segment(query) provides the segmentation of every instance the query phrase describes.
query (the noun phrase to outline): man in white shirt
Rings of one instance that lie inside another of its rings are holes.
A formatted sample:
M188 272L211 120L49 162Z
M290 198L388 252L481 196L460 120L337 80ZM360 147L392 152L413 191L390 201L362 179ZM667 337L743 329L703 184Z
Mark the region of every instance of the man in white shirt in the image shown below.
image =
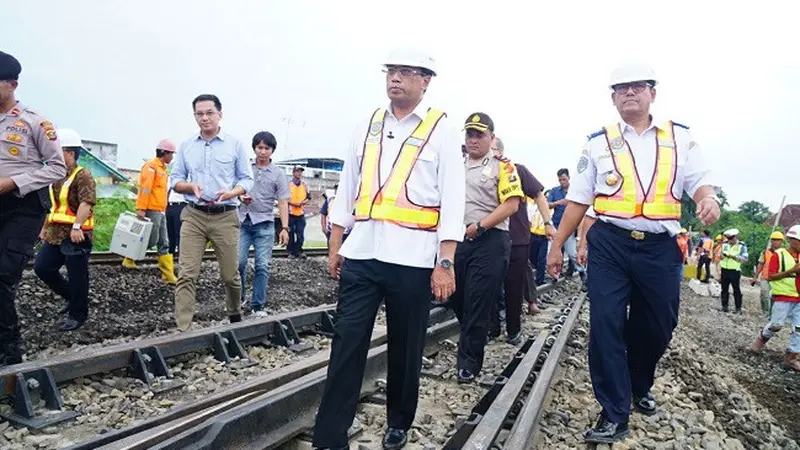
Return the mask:
M673 121L655 120L650 113L650 105L655 99L656 76L650 68L636 64L615 69L611 78L612 101L622 119L591 135L584 147L566 199L568 204L548 257L548 270L557 277L562 261L562 245L574 233L591 205L597 218L585 236L592 248L588 253L588 290L590 298L590 320L589 367L596 398L603 407L597 424L584 435L587 442L612 444L629 435L628 421L632 399L634 408L641 413L651 416L657 412L655 399L650 390L653 384L656 365L669 343L678 320L683 259L676 240L680 230L681 200L684 191L697 203L697 214L702 223L708 225L717 221L720 211L714 188L710 183L710 171L699 147L685 126Z
M318 448L348 449L347 431L355 416L370 338L379 306L385 298L388 324L387 428L382 445L387 450L403 448L416 413L422 357L431 299L444 302L456 290L453 263L456 244L464 237L465 180L460 147L462 140L457 126L444 113L425 104L423 96L436 72L434 60L421 52L393 52L385 64L386 89L391 105L377 109L356 131L346 154L337 194L329 216L332 226L329 248L329 273L340 281L337 317L325 392L318 412L314 435L314 446ZM343 231L349 226L353 227L346 242L342 244Z

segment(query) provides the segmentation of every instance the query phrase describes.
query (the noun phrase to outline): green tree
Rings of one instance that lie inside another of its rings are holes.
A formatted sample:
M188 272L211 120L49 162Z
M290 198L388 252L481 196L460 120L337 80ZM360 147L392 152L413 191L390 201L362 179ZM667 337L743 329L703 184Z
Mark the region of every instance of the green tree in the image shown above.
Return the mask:
M762 223L772 214L767 206L758 201L752 200L742 203L739 208L739 211L743 216L756 223Z

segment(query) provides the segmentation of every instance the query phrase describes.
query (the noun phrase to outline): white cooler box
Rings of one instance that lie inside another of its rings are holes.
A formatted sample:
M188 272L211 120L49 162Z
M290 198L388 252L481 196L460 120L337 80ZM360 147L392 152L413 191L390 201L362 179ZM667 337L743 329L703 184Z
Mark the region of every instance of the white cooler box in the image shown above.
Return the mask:
M110 252L135 260L140 260L145 257L153 225L148 218L140 219L134 214L130 212L123 212L119 217L113 232L110 248Z

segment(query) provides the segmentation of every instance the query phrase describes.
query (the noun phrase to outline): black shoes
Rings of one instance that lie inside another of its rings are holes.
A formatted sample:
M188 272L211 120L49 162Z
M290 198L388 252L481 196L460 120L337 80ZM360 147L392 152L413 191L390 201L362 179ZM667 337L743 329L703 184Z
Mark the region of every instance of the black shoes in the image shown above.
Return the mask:
M241 314L233 314L229 316L230 323L234 323L241 322L242 320Z
M466 369L459 369L458 372L458 383L462 384L471 383L475 380L476 376L475 374L474 374L470 371Z
M66 316L59 327L59 331L63 332L72 331L77 329L83 326L84 321L79 321L69 316Z
M655 399L652 393L648 392L644 397L640 397L636 396L633 397L633 405L635 410L643 414L650 416L654 415L657 411Z
M3 351L0 354L0 365L10 365L22 363L22 358L23 352L19 344L15 343L11 343L0 346L0 351Z
M515 346L519 344L522 340L522 332L520 331L516 333L507 337L507 343Z
M407 441L407 433L405 430L394 428L388 428L384 436L382 443L384 450L398 450L404 447Z
M588 443L596 443L611 444L625 439L629 434L628 422L619 424L609 421L605 416L605 414L601 413L596 425L585 433L585 441Z

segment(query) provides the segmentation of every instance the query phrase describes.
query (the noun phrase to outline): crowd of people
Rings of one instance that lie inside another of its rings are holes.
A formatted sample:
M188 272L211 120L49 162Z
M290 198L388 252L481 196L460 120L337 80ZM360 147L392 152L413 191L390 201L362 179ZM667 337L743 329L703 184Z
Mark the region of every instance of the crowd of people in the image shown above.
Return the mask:
M590 297L589 370L602 413L584 436L588 443L612 443L627 437L630 409L652 416L659 406L651 391L657 363L670 342L678 318L681 281L688 243L680 224L682 194L687 193L697 205L697 216L704 225L715 224L721 211L715 182L700 148L686 125L651 115L658 79L650 68L636 63L617 68L610 77L611 101L621 118L589 135L573 170L558 170L558 185L547 190L527 166L508 160L491 115L477 111L460 123L424 98L438 72L435 60L423 52L394 51L384 63L388 104L371 111L345 146L344 163L338 186L326 195L320 222L329 240L328 272L339 284L336 320L325 391L315 420L314 447L344 450L348 445L347 431L355 417L369 344L379 306L385 302L388 333L387 426L382 446L389 450L403 448L416 413L423 351L430 307L438 303L453 310L461 325L456 370L458 383L473 383L482 370L487 340L500 338L504 322L507 342L514 346L522 342L521 316L540 310L533 287L577 273ZM207 243L213 244L226 294L225 303L230 322L242 321L243 283L250 247L255 246L255 275L249 307L256 318L266 316L269 259L275 239L297 257L303 257L304 208L310 197L298 167L290 180L270 161L279 144L266 130L252 136L252 155L243 142L222 130L223 105L217 95L198 95L191 104L199 132L177 146L166 140L157 145L155 158L143 166L136 209L156 225L149 244L157 246L163 281L175 285L175 317L179 331L190 330L195 307L195 285ZM17 102L13 94L21 68L14 57L0 55L0 123L6 127L6 139L0 145L0 244L4 258L0 267L0 334L6 364L21 362L19 326L14 310L15 288L40 229L48 247L37 255L36 273L68 302L63 330L75 329L86 320L85 295L89 287L85 267L91 247L95 195L92 178L76 164L82 146L76 133L59 129ZM760 349L788 318L796 321L792 333L800 331L796 279L800 229L788 232L789 250L776 247L763 263L772 292L772 319L752 347ZM748 252L730 229L717 247L706 232L697 249L707 281L711 262L719 264L725 310L728 300L726 284L733 287L736 310L740 310L739 269ZM788 365L797 366L795 335ZM70 282L56 273L66 260ZM175 275L171 254L178 248L178 271Z

